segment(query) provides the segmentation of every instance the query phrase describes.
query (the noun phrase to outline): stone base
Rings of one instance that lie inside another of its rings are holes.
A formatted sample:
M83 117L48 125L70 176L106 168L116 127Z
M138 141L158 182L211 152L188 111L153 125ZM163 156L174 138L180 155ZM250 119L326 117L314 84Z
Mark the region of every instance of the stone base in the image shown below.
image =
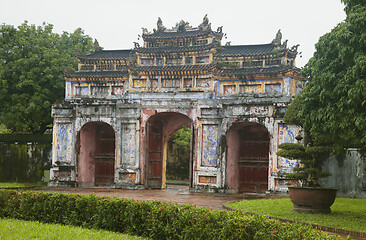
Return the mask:
M145 186L141 185L132 184L126 183L116 183L115 186L115 188L119 189L134 190L144 190L145 188Z
M192 188L190 188L190 192L207 193L225 193L226 191L226 189L213 187L209 186L208 186L197 185Z
M47 186L54 187L76 187L79 185L76 182L72 181L52 181L48 182Z

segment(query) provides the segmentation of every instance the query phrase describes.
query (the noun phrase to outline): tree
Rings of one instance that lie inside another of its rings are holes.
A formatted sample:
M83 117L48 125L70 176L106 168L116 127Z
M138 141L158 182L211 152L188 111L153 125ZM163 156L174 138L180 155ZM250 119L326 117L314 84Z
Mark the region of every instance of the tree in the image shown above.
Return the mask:
M42 26L28 25L28 21L16 28L14 26L2 24L0 27L0 123L5 124L7 128L15 132L25 132L42 133L46 130L46 126L52 122L50 111L53 103L62 101L64 97L64 88L65 84L63 75L65 68L72 70L77 69L77 61L75 57L78 53L89 53L92 48L92 39L88 36L84 34L83 30L79 28L72 33L65 32L60 35L53 32L53 25L44 23Z
M292 159L300 160L301 166L294 168L295 173L287 174L286 177L288 178L300 180L302 187L320 187L318 180L331 175L330 173L321 171L321 167L322 163L326 158L330 151L328 147L320 146L309 146L305 147L300 144L292 143L283 143L278 146L280 149L276 154L279 156L287 158Z
M308 82L304 90L298 95L290 106L285 116L284 120L289 123L300 123L315 144L332 144L335 148L336 152L341 152L347 147L355 146L365 148L366 144L366 2L362 0L343 0L347 16L344 22L339 24L328 33L321 37L316 45L316 51L305 67L302 71L303 75L308 78Z
M191 136L191 128L181 128L172 134L170 138L168 143L170 154L167 155L173 158L172 159L168 159L166 169L166 173L167 177L176 180L184 180L189 178L189 164L190 158Z

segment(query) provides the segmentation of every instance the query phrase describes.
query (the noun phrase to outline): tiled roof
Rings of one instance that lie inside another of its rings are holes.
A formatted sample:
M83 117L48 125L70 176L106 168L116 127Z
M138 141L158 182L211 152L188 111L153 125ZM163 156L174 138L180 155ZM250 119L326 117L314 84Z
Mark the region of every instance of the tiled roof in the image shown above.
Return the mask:
M140 48L136 49L136 52L141 53L157 53L155 54L164 53L168 53L187 52L194 52L212 49L213 48L215 47L214 44L206 44L208 45L194 46L185 47L187 46L177 47L168 47L150 48Z
M222 49L217 51L216 55L219 56L234 56L253 55L270 54L273 52L274 46L273 44L262 44L258 45L246 45L226 46L222 46Z
M124 59L128 58L134 53L133 50L100 50L102 51L97 51L87 55L78 56L79 59L120 59L124 58Z
M80 72L73 72L65 73L65 76L68 77L119 77L128 76L128 71L84 71Z
M163 74L163 75L171 73L182 75L194 74L193 72L209 71L213 69L214 65L212 64L203 64L201 65L189 65L169 66L142 66L137 68L136 70L140 72L145 72L149 74L150 75L154 75Z
M295 67L287 66L270 66L268 67L251 67L236 69L225 69L217 71L217 74L223 76L233 76L252 75L263 75L282 74L291 71L296 73L300 73L300 69Z
M210 29L204 30L200 29L196 29L192 30L188 29L185 31L168 31L160 32L158 31L154 33L150 34L144 34L142 37L145 39L164 39L183 38L190 38L202 36L212 33L215 34L220 34L221 36L221 33L216 33L214 32Z

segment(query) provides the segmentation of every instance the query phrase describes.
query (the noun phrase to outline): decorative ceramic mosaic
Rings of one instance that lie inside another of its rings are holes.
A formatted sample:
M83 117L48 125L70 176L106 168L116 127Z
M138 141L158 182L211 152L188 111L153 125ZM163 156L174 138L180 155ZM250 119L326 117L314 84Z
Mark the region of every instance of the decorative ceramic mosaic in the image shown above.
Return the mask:
M299 134L300 129L298 126L292 125L283 124L279 124L278 127L278 145L282 143L295 143L298 141L294 138ZM286 159L282 157L278 157L278 166L281 167L297 167L299 164L297 160L294 160Z
M134 79L133 82L133 87L136 88L142 88L146 87L147 83L146 79Z
M71 123L69 124L59 124L58 126L57 139L58 139L56 143L56 151L57 161L62 162L69 162L72 154L72 145L73 147L72 135L73 131L72 130L72 125Z
M261 91L261 84L254 84L250 85L240 85L239 88L239 93L261 93L262 89Z
M281 93L281 84L279 83L275 83L277 84L265 84L265 93L270 94L277 94Z
M216 166L218 161L217 160L217 146L218 142L217 141L218 133L218 129L217 125L202 125L202 156L201 165L204 166Z

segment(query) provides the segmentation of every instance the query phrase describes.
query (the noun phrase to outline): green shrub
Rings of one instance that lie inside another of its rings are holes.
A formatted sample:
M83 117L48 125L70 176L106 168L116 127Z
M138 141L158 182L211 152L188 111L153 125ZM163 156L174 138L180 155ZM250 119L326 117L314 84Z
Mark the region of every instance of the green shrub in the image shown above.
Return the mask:
M327 172L323 172L321 169L322 161L324 161L331 151L329 147L325 146L307 146L305 147L300 144L294 143L283 143L278 146L280 149L276 154L281 157L300 160L301 165L299 167L295 167L294 170L297 173L291 173L286 175L287 178L300 180L301 186L306 187L320 187L318 180L325 177L332 175Z
M6 190L0 190L0 217L12 218L36 221L47 223L55 223L101 229L149 237L153 239L278 239L335 239L335 237L314 230L310 227L305 225L283 223L259 216L253 216L238 212L230 212L201 208L190 205L181 205L156 201L144 202L134 200L106 197L100 197L93 195L84 195L57 193L51 193L27 191L21 192Z

